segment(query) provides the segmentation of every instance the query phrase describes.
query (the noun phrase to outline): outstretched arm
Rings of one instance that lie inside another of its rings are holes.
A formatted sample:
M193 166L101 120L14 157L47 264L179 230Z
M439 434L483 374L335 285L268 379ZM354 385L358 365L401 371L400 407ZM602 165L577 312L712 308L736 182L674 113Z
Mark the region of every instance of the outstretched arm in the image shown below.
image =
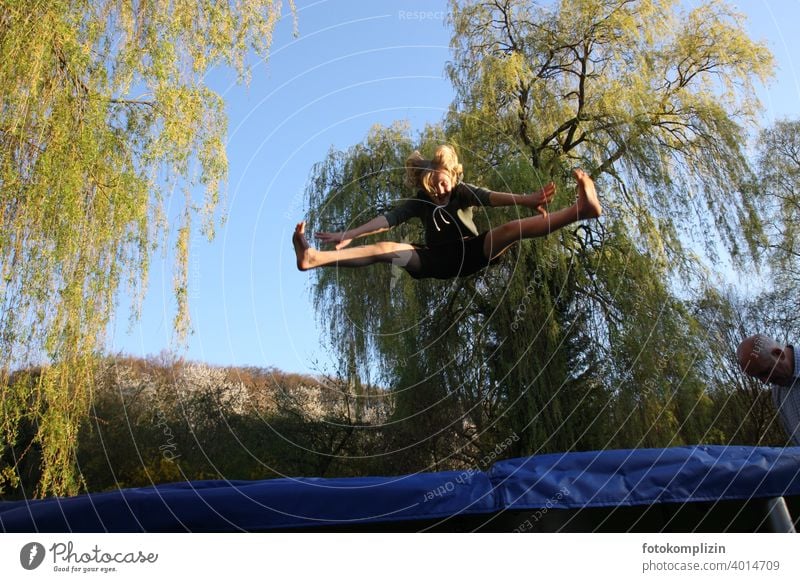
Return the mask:
M530 208L534 208L543 215L547 215L546 205L552 201L556 191L555 184L551 182L539 191L524 195L502 192L491 192L489 198L490 205L494 207L503 206L511 206L518 205Z
M381 215L357 227L341 232L332 233L322 232L316 234L316 238L323 243L335 243L335 249L340 249L349 245L352 240L358 238L387 231L390 227L385 215Z

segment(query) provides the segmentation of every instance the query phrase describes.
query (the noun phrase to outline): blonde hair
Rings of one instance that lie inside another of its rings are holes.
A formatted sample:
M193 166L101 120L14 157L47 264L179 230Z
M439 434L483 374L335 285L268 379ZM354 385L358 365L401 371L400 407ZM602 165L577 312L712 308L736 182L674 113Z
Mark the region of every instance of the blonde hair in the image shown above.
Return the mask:
M435 191L432 182L433 173L437 171L444 171L449 173L455 183L459 182L463 174L463 167L459 162L455 149L448 145L441 145L436 148L432 161L425 159L419 151L414 151L407 159L405 163L407 185L413 188L421 188L431 194Z

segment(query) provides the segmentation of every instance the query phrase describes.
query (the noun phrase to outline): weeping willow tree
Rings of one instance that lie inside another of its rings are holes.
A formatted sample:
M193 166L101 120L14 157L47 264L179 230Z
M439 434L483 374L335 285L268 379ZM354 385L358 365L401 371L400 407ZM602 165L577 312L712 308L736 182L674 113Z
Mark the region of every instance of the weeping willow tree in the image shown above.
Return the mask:
M376 381L394 388L394 416L387 432L390 442L400 435L422 441L420 446L438 451L438 443L451 436L452 402L440 374L428 372L436 367L427 348L436 345L442 332L443 312L459 311L459 301L445 292L441 286L429 281L411 282L398 264L364 271L359 269L328 269L315 271L314 302L319 319L329 330L331 347L343 362L350 362L349 373L365 383ZM414 196L404 184L404 161L414 149L431 150L445 138L437 128L428 128L417 144L412 138L407 125L398 123L388 128L376 126L362 143L345 152L332 151L314 170L307 189L310 229L315 230L343 230L367 221L392 207L403 197ZM400 226L393 234L398 240L419 241L424 236L418 223L412 222ZM421 429L426 433L421 439L417 435Z
M138 305L145 289L150 254L176 231L174 281L176 338L181 341L188 331L187 285L189 240L196 223L209 238L213 236L226 166L224 144L226 121L221 97L204 85L204 73L217 64L233 67L242 81L248 78L250 50L265 58L281 11L281 0L218 2L187 0L172 1L3 0L0 5L0 269L0 378L3 444L1 487L20 483L17 470L26 455L40 455L38 495L74 493L80 484L74 466L77 429L87 414L95 356L103 347L103 338L121 286L126 281ZM179 193L180 222L170 226L162 207L175 190ZM10 383L12 369L42 365L31 378Z
M515 0L451 2L452 56L448 69L456 97L443 124L415 138L397 128L373 131L365 142L346 152L334 153L315 171L310 190L314 220L324 228L341 228L371 218L391 198L401 198L402 158L413 147L425 149L444 139L459 146L467 180L499 191L530 191L553 179L559 186L556 207L570 204L575 196L569 168L582 165L595 177L606 212L605 217L514 248L501 264L478 276L444 283L414 282L378 265L368 272L331 270L319 273L315 286L318 311L329 326L335 349L355 349L363 373L375 366L384 372L401 400L408 394L407 419L438 407L452 415L437 430L449 429L462 437L458 450L477 454L516 434L510 454L616 446L667 446L709 438L703 425L712 413L698 356L709 337L687 306L692 283L706 279L721 248L745 264L755 251L757 213L747 192L753 176L742 147L759 105L753 87L770 76L773 66L770 52L745 34L742 18L723 2L705 2L686 13L675 1L571 0L543 4ZM484 229L516 215L517 209L495 210L482 217ZM435 437L432 429L416 434L420 444Z
M775 282L781 289L796 289L800 281L800 234L797 229L800 222L800 120L782 120L762 131L758 144L758 178L757 199L765 211L765 228L761 240L761 247L775 275ZM788 303L785 315L793 319L793 331L800 329L796 312Z
M511 284L521 289L539 268L545 294L540 310L524 323L523 337L534 338L548 316L555 316L554 334L548 342L533 342L535 356L518 365L504 365L514 379L506 391L527 402L520 414L536 417L527 444L530 450L596 446L661 446L691 442L705 434L701 426L711 411L697 357L708 337L676 294L678 278L702 281L708 267L698 258L698 248L715 260L718 247L726 248L743 264L755 249L756 212L748 195L752 174L742 146L758 107L753 84L769 77L773 60L765 47L747 38L741 18L722 2L703 3L686 14L677 2L569 1L545 5L510 1L453 3L453 60L449 71L458 95L449 118L450 133L479 151L488 162L481 171L490 182L494 168L512 153L543 173L559 173L564 166L582 165L599 181L608 219L563 235L555 256L568 253L576 259L571 277L552 269L541 270L541 245L521 246L519 265ZM567 373L529 386L523 380L553 366L546 360L562 352ZM592 368L577 360L567 341L553 348L559 334L584 342L596 365ZM564 315L571 311L587 317L582 329ZM570 376L577 370L592 371L582 386ZM577 393L587 396L580 407L573 407ZM563 310L553 300L558 289ZM599 374L605 389L595 388ZM582 413L589 423L574 422ZM505 360L513 363L517 348Z
M786 343L795 343L800 335L800 314L797 308L797 292L800 281L800 234L797 229L800 218L800 120L783 119L762 130L757 141L756 156L757 175L752 188L762 227L757 233L759 261L751 273L758 276L759 284L751 286L749 301L757 307L751 310L757 314L749 319L747 326L740 326L741 338L754 333L764 333Z

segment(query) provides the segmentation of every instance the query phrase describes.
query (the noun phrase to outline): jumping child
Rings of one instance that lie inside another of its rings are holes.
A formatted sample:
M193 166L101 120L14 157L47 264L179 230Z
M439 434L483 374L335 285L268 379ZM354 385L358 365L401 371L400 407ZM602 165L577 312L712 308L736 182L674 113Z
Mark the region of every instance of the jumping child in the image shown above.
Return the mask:
M573 172L577 182L577 202L570 207L551 213L545 209L555 194L555 185L551 182L538 192L525 195L491 191L461 182L463 169L452 146L442 145L437 148L433 160L426 160L416 151L406 161L406 182L418 191L416 197L358 227L341 232L316 234L321 243L336 243L333 250L323 251L311 248L304 235L305 223L301 222L296 227L293 237L298 269L303 271L325 266L361 267L377 263L387 263L400 266L413 277L446 279L469 276L487 267L512 245L524 239L546 236L552 232L581 220L598 218L603 212L593 182L586 172L578 169ZM476 206L507 206L518 205L536 209L541 215L511 221L479 234L472 219L472 208ZM354 239L386 231L414 217L419 218L424 223L425 245L385 241L367 245L346 248Z

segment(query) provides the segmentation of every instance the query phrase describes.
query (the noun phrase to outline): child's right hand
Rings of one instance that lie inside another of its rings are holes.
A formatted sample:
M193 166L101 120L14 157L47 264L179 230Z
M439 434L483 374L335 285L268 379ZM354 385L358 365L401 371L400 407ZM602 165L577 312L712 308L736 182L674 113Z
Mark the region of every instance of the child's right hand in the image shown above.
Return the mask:
M318 232L320 233L316 233L315 238L324 244L335 244L335 249L338 250L347 246L352 242L352 238L345 238L345 233L340 232L336 233Z

